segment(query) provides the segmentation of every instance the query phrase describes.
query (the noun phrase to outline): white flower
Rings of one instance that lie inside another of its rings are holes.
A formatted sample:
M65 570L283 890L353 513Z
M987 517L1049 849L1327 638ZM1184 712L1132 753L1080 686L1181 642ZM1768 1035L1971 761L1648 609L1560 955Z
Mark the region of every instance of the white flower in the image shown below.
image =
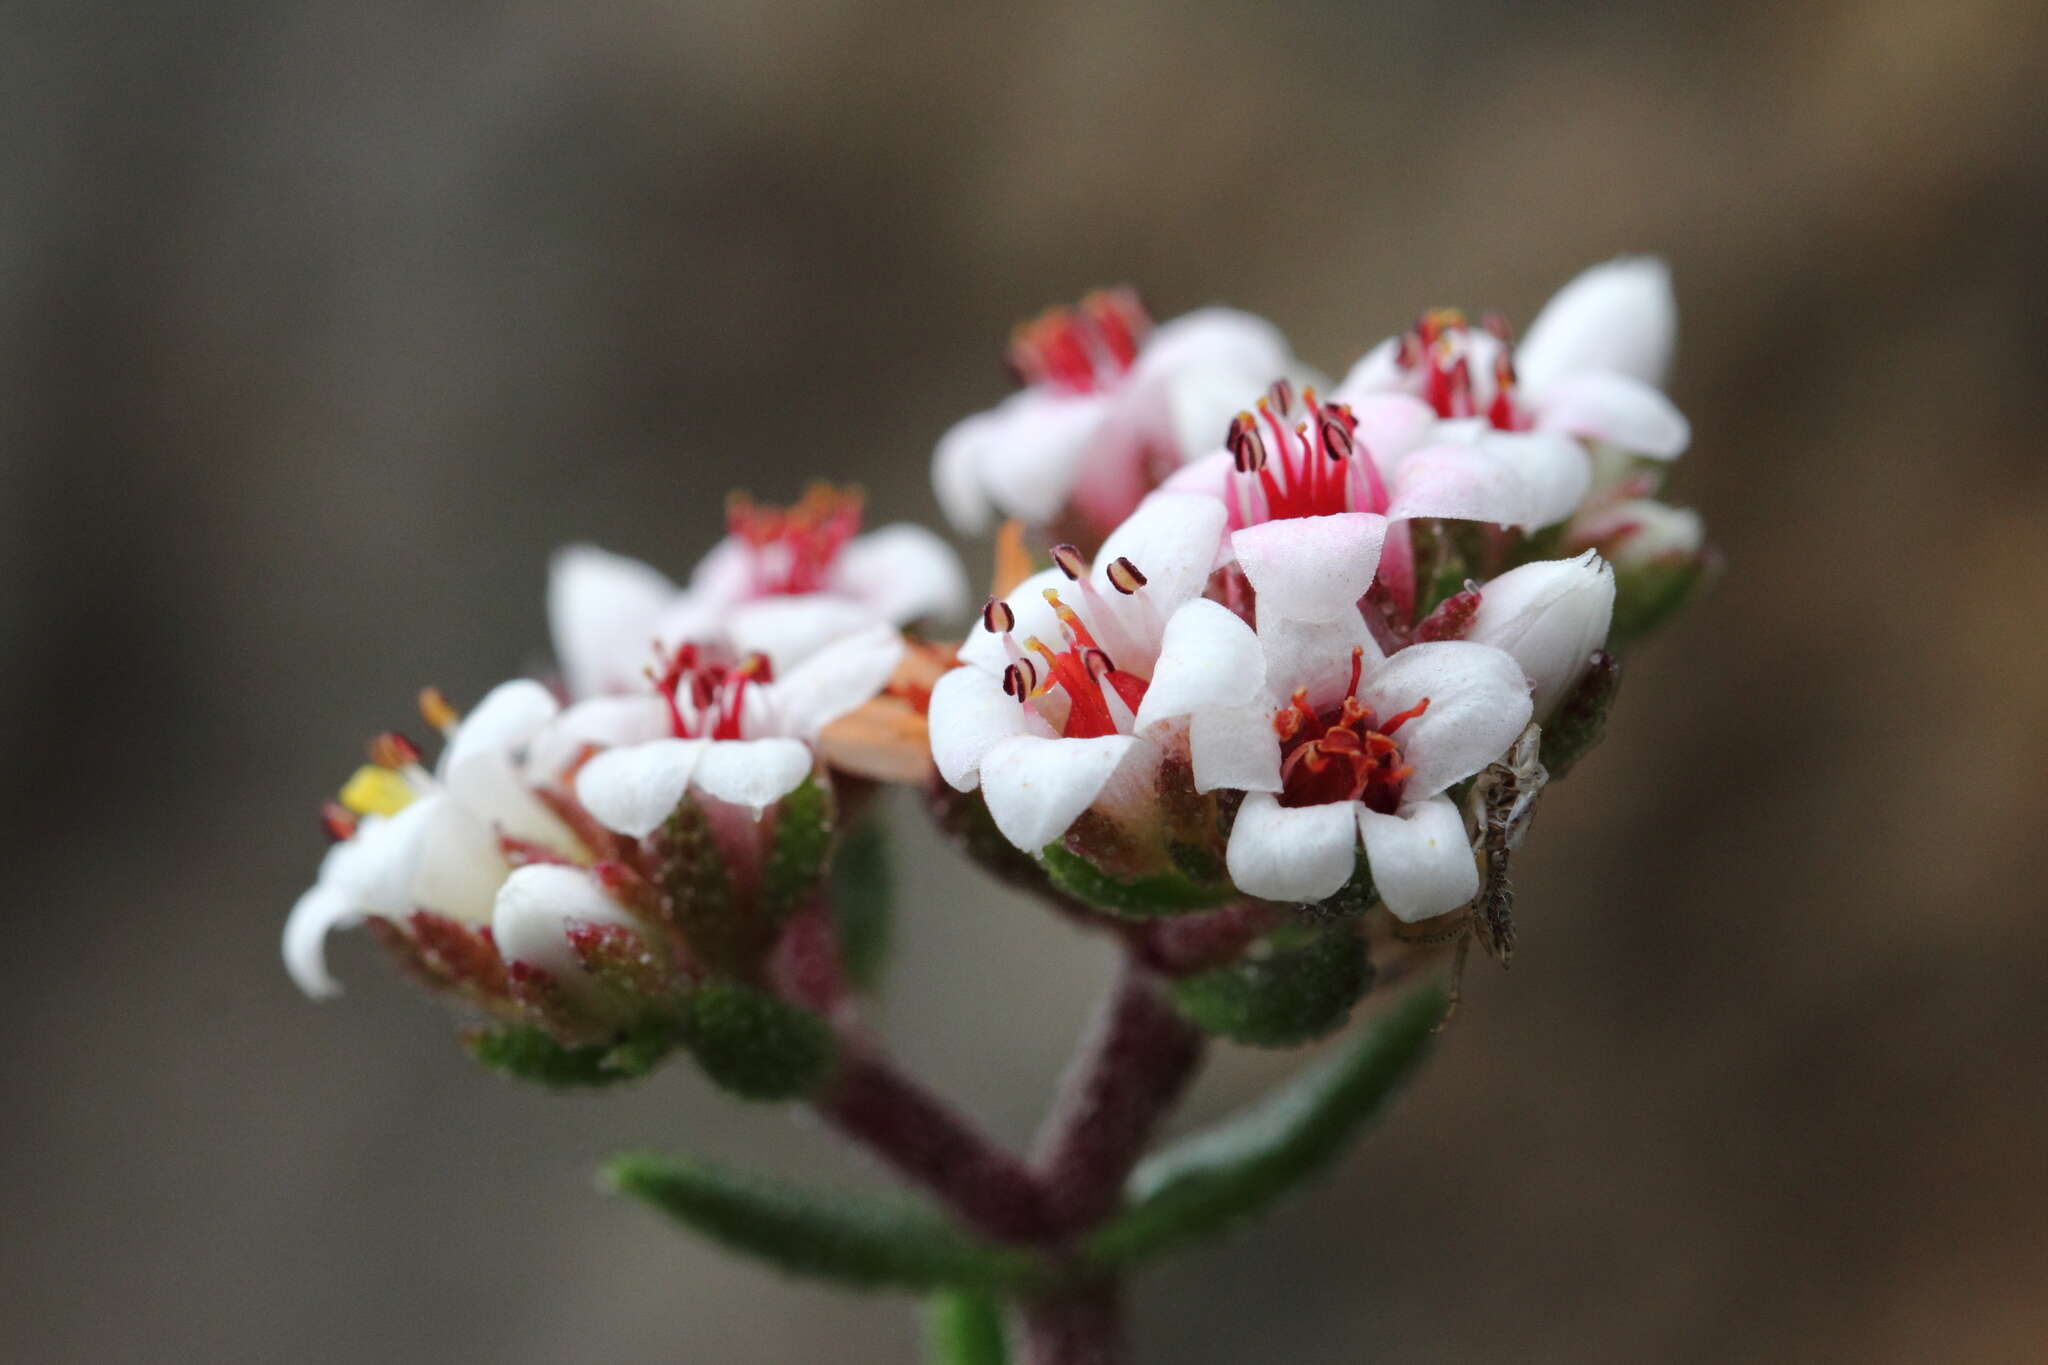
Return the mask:
M493 941L503 960L543 971L580 1003L595 1009L603 1006L571 935L579 925L616 926L644 937L645 931L639 920L609 896L590 873L579 867L550 864L530 864L513 871L497 891L491 923Z
M576 747L575 740L610 745L579 768L574 785L579 802L606 828L639 839L667 820L688 791L759 814L798 787L815 768L814 740L823 727L872 699L888 681L905 649L902 639L890 626L872 625L817 649L788 672L779 674L764 654L750 654L731 666L692 645L679 646L666 673L639 696L595 699L575 705L562 715L559 729L571 738L550 745L550 754Z
M1445 790L1495 760L1525 727L1531 714L1528 685L1514 659L1489 646L1464 642L1419 643L1383 658L1358 611L1321 624L1264 618L1256 634L1235 616L1203 601L1182 609L1203 614L1206 649L1161 663L1154 689L1178 685L1180 672L1207 664L1206 700L1185 705L1196 790L1238 789L1246 792L1230 836L1226 862L1235 885L1264 899L1309 903L1329 897L1351 879L1361 838L1378 893L1394 915L1410 922L1456 909L1477 893L1477 873L1462 820ZM1172 719L1162 706L1152 721Z
M1223 507L1212 498L1163 493L1155 495L1108 538L1091 571L1069 546L1055 553L1061 566L1028 577L1005 601L992 601L984 611L984 629L973 633L960 651L961 666L941 677L932 693L929 721L932 750L941 775L959 791L980 788L997 828L1019 848L1034 854L1061 835L1089 806L1142 800L1141 788L1160 756L1155 744L1136 736L1161 704L1176 704L1179 689L1200 693L1200 677L1185 675L1155 699L1168 652L1202 653L1200 615L1178 634L1167 623L1205 589L1224 525Z
M1568 539L1571 544L1597 546L1619 569L1633 569L1661 562L1684 560L1698 555L1706 539L1700 515L1691 509L1679 508L1649 498L1620 500L1590 512L1574 522Z
M285 925L283 947L286 966L302 989L315 997L333 995L340 989L324 966L324 941L329 931L380 917L404 929L409 916L421 910L466 925L489 925L499 890L511 870L500 840L513 839L569 858L581 851L573 835L534 794L528 782L524 751L559 710L552 696L539 684L521 679L498 686L451 732L435 774L419 765L417 752L393 735L380 741L380 762L360 770L343 791L336 833L345 835L327 852L314 887L299 898Z
M763 653L780 671L792 668L827 643L879 623L901 626L921 619L958 617L967 606L967 580L955 554L931 531L903 522L858 535L861 507L857 496L818 486L791 509L764 507L736 498L728 509L729 534L697 565L685 590L645 564L583 544L558 551L551 566L548 603L556 654L571 696L582 698L639 691L648 660L687 643L728 646L734 654Z
M1585 673L1593 655L1606 640L1615 602L1614 573L1596 552L1588 551L1573 559L1528 563L1484 583L1478 606L1462 638L1510 653L1530 682L1535 721L1546 722L1555 707Z
M966 418L943 435L934 454L933 478L941 506L954 525L969 535L985 530L993 516L1013 517L1041 527L1073 521L1101 532L1118 524L1166 474L1211 445L1245 395L1299 369L1280 333L1265 320L1220 307L1197 311L1150 330L1141 306L1127 290L1092 295L1077 309L1057 309L1020 329L1011 346L1012 366L1025 386L994 409Z

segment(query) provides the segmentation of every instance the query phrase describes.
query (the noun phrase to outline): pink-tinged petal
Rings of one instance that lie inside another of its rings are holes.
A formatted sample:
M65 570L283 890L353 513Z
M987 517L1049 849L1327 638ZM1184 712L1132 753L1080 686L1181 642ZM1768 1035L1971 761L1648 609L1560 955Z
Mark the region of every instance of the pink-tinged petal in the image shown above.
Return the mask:
M1198 711L1189 718L1189 741L1195 787L1202 792L1224 789L1277 793L1281 788L1279 740L1273 726L1274 706L1264 703Z
M1484 584L1480 605L1465 634L1465 641L1496 647L1513 657L1532 687L1533 717L1541 723L1583 673L1593 653L1605 642L1616 597L1613 571L1591 550L1574 559L1536 562L1520 566Z
M1598 371L1572 375L1551 388L1536 407L1536 423L1539 430L1563 432L1585 440L1603 442L1628 452L1666 460L1682 454L1690 442L1690 424L1663 393L1637 379L1614 372Z
M1288 700L1297 689L1306 689L1311 706L1319 710L1340 702L1350 682L1353 650L1360 650L1363 676L1369 678L1379 668L1385 656L1355 604L1326 622L1306 622L1263 616L1258 635L1266 663L1266 691L1276 703Z
M756 815L797 788L812 771L814 760L810 746L794 738L777 737L754 740L714 740L700 759L692 778L692 785L717 800L752 809Z
M572 989L588 976L567 934L573 924L612 925L639 931L639 922L609 897L584 869L535 863L513 871L497 894L491 923L493 940L503 960L542 969Z
M888 629L874 610L856 599L830 594L820 593L765 598L731 610L725 631L735 653L741 656L756 653L766 655L778 677L844 638L873 629Z
M900 661L905 647L902 637L891 626L873 625L827 645L769 685L779 732L807 739L814 737L822 728L869 701L884 688Z
M1283 334L1271 322L1247 312L1221 307L1201 308L1159 325L1145 339L1130 378L1135 383L1161 375L1170 375L1186 370L1227 371L1249 379L1253 398L1269 382L1287 372L1293 360Z
M570 707L531 741L526 769L528 778L538 784L553 783L586 747L610 748L641 743L670 735L670 720L665 703L651 691L636 695L594 697Z
M1395 918L1409 924L1454 910L1468 903L1480 888L1477 870L1462 819L1453 801L1442 795L1406 804L1393 816L1359 807L1358 823L1377 892Z
M1257 594L1260 615L1307 621L1327 621L1353 610L1373 582L1388 519L1372 513L1345 513L1267 522L1232 533L1231 545L1240 568Z
M1002 741L1032 732L1025 706L1004 692L998 679L976 667L962 666L943 675L934 686L928 711L928 729L935 764L946 781L960 791L973 790L978 784L981 765L986 754Z
M1234 498L1232 457L1227 450L1215 450L1184 465L1168 476L1159 491L1207 496L1228 503Z
M1141 733L1154 724L1209 708L1246 704L1261 695L1265 670L1259 639L1244 621L1221 604L1205 599L1196 599L1181 606L1168 621L1149 687L1137 712L1134 728Z
M1375 346L1356 362L1331 395L1337 401L1354 402L1368 394L1390 391L1401 386L1402 375L1398 365L1399 338L1388 338Z
M864 603L881 618L900 627L922 619L953 620L963 615L968 608L969 585L958 556L940 537L924 527L899 522L855 538L843 547L831 571L836 592Z
M691 571L686 590L701 606L714 612L723 611L757 594L761 572L759 552L736 536L728 535L715 544Z
M1574 524L1568 539L1570 543L1597 546L1611 562L1622 569L1644 566L1664 559L1689 558L1698 553L1705 541L1704 525L1698 513L1650 499L1632 499L1612 504Z
M1556 293L1531 323L1516 351L1517 378L1528 393L1541 395L1569 377L1591 371L1613 371L1659 387L1666 378L1675 341L1677 314L1668 268L1654 257L1631 257L1610 261L1586 270Z
M1415 802L1439 792L1492 763L1525 728L1532 713L1527 683L1514 659L1499 649L1463 641L1441 641L1412 645L1393 654L1361 687L1358 699L1384 722L1428 699L1427 711L1403 723L1394 735L1412 772L1404 789L1404 799Z
M981 766L981 787L991 816L999 831L1021 850L1035 854L1062 835L1095 800L1140 742L1129 736L1119 735L1082 739L1049 739L1030 735L1003 740L988 751Z
M986 530L994 513L981 477L981 462L992 441L999 440L1001 421L994 413L979 413L958 422L941 437L933 455L932 476L935 493L945 518L962 534L977 535Z
M1388 392L1366 392L1347 399L1341 391L1332 400L1347 403L1356 422L1355 441L1374 461L1384 478L1390 478L1405 457L1431 440L1437 426L1437 414L1426 404L1410 395Z
M578 800L604 827L636 839L646 837L668 820L682 799L710 741L668 738L608 750L593 757L578 773L575 786Z
M1553 431L1491 432L1480 438L1481 449L1511 467L1520 481L1527 497L1522 525L1531 529L1553 525L1566 519L1577 510L1592 485L1592 463L1583 445L1570 437Z
M1109 536L1094 562L1094 577L1098 587L1109 599L1119 597L1108 576L1110 566L1118 557L1130 559L1147 579L1142 594L1162 621L1184 602L1200 595L1213 568L1226 519L1225 509L1217 499L1189 494L1159 492L1146 499L1139 509Z
M298 899L286 921L282 939L282 956L289 975L307 996L314 999L331 998L341 993L341 987L325 966L324 947L326 936L333 930L351 928L360 923L365 916L349 898L333 886L316 884Z
M1323 900L1342 888L1354 872L1358 835L1355 801L1296 807L1281 806L1273 795L1256 791L1245 797L1230 836L1225 860L1233 883L1248 895L1281 902L1311 903Z
M1021 582L1005 600L1016 618L1012 633L1019 644L1035 635L1051 644L1061 638L1058 617L1044 597L1045 589L1071 589L1072 584L1060 570L1053 568L1034 573ZM1011 661L1001 636L985 629L982 621L976 620L970 627L959 651L960 660L998 678Z
M646 564L584 544L558 550L551 562L547 596L549 621L556 657L571 695L578 698L631 689L637 685L657 618L678 590L670 580Z
M1040 525L1052 522L1063 508L1106 416L1106 403L1100 396L1055 394L1032 387L1010 397L989 415L996 424L985 432L978 460L981 483L991 502L1000 513Z
M521 750L545 727L557 717L561 708L552 694L538 682L522 679L499 684L465 715L450 738L439 765L444 777L473 757L488 753L511 754Z
M470 924L488 924L496 893L510 869L500 849L496 831L451 798L437 803L421 828L417 858L412 869L409 908L419 908Z
M1390 491L1389 519L1443 518L1517 525L1525 523L1530 505L1529 490L1512 466L1480 445L1454 442L1432 446L1409 456L1400 467Z

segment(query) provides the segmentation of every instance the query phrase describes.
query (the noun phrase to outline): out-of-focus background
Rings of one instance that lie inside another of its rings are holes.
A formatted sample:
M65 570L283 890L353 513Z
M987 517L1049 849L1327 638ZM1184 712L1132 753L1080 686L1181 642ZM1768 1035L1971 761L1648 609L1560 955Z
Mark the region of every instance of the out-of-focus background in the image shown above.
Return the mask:
M427 680L461 700L541 657L547 551L585 537L683 573L716 532L728 486L787 496L818 472L862 482L877 520L934 517L926 459L945 424L1005 392L998 355L1012 321L1105 281L1140 284L1160 316L1223 300L1276 317L1306 357L1334 370L1431 303L1496 306L1523 320L1580 266L1628 250L1668 255L1684 309L1675 395L1697 431L1671 494L1704 510L1731 566L1720 590L1636 658L1605 748L1548 800L1521 873L1523 946L1512 975L1477 967L1468 1008L1404 1109L1309 1200L1144 1279L1135 1302L1146 1362L2038 1360L2048 1353L2048 941L2047 614L2048 120L2039 86L2048 10L2019 0L1582 8L1483 3L954 5L71 3L0 10L0 308L0 574L8 783L0 1356L18 1361L901 1361L914 1337L901 1302L846 1298L726 1260L590 1188L594 1159L617 1146L680 1145L848 1183L875 1175L782 1110L736 1110L678 1066L628 1096L552 1099L484 1074L359 935L335 951L347 998L315 1008L278 968L276 932L322 850L314 807ZM1109 962L1103 947L978 884L904 809L908 900L885 1025L902 1052L1009 1139L1023 1140ZM1228 1051L1197 1093L1188 1122L1251 1096L1293 1060Z

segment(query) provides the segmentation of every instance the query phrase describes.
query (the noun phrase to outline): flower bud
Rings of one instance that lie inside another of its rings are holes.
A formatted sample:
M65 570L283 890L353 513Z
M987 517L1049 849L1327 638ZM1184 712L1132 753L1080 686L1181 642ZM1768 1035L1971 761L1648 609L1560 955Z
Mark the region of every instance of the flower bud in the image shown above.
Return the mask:
M665 950L638 918L616 903L587 871L568 865L534 864L515 870L499 890L492 920L492 937L507 968L514 994L565 1037L600 1037L651 1011L668 1008L676 988Z
M1615 604L1614 574L1597 553L1589 551L1575 559L1537 562L1520 566L1484 584L1465 639L1502 649L1514 658L1531 684L1534 720L1545 722L1560 699L1584 673L1593 654L1606 639Z
M1699 514L1691 509L1674 507L1653 499L1643 498L1616 502L1584 518L1572 528L1572 544L1596 549L1612 564L1618 574L1677 559L1696 557L1704 545L1704 527Z

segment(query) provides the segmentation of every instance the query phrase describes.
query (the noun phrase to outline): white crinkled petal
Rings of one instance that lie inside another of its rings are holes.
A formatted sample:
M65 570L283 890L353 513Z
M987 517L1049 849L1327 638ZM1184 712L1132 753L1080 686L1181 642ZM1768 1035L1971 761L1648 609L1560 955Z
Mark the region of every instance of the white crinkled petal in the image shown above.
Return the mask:
M1451 442L1429 446L1408 456L1400 466L1390 489L1389 519L1444 518L1517 525L1526 524L1531 504L1529 489L1511 465L1478 443Z
M1613 572L1596 552L1588 551L1574 559L1536 562L1522 565L1486 583L1464 639L1503 650L1514 658L1532 687L1533 715L1540 723L1583 672L1592 654L1605 642L1616 596Z
M448 792L483 826L514 838L536 842L560 851L576 847L572 833L534 793L523 771L503 752L479 752L451 766L444 780Z
M354 927L362 921L364 914L346 895L333 886L317 884L298 898L287 919L282 936L282 958L292 979L307 996L316 999L330 998L341 993L341 987L325 967L324 944L329 931Z
M1592 482L1592 463L1585 449L1577 440L1558 432L1534 431L1526 432L1489 432L1480 439L1481 449L1512 467L1526 494L1523 525L1532 529L1553 525L1571 516L1585 499Z
M1279 743L1273 727L1275 708L1268 700L1253 704L1196 711L1189 719L1189 744L1196 790L1203 792L1224 789L1277 793L1281 788Z
M1667 375L1676 336L1676 302L1665 262L1652 257L1627 257L1590 267L1558 291L1535 317L1515 351L1519 384L1531 395L1541 395L1565 378L1588 371L1608 370L1632 377L1652 386L1661 386Z
M570 984L587 975L567 935L571 923L615 925L639 931L639 921L612 900L585 870L557 865L533 864L514 871L499 890L492 915L492 937L501 957L507 962L519 962L545 971Z
M1035 635L1049 642L1057 642L1061 637L1058 616L1043 595L1046 589L1071 589L1071 583L1059 569L1051 568L1032 574L1016 586L1005 600L1015 616L1014 636L1019 643ZM1001 637L987 630L979 620L970 627L959 651L960 662L978 667L999 679L1010 660Z
M672 728L667 708L660 696L650 691L639 694L596 697L572 705L531 741L526 768L528 779L538 784L553 783L587 746L611 748L640 743L667 736Z
M900 522L852 539L842 548L831 574L837 591L864 603L882 618L900 627L922 619L952 620L964 614L969 604L969 582L957 555L939 536L924 527Z
M1198 598L1181 606L1168 621L1150 683L1135 718L1135 731L1142 733L1156 723L1212 707L1242 705L1261 695L1264 679L1264 661L1258 638L1244 621L1220 603Z
M1478 873L1462 818L1448 796L1439 795L1406 804L1394 815L1381 814L1360 806L1358 821L1377 893L1397 919L1411 923L1453 910L1469 902L1479 889Z
M878 612L860 600L835 594L817 593L764 598L732 609L726 621L727 636L736 655L759 653L767 656L777 676L788 673L821 651L851 635L884 625Z
M488 923L496 893L509 871L495 832L453 798L437 803L421 832L411 882L411 901L416 907L469 924Z
M753 809L757 814L797 788L813 770L813 755L809 746L800 740L783 736L762 739L713 741L699 761L691 784L712 798Z
M551 562L548 589L548 614L556 657L571 695L578 698L631 688L637 681L657 618L678 590L670 580L646 564L584 544L558 550Z
M1001 741L988 750L981 767L981 786L990 814L1000 832L1018 848L1034 854L1059 837L1086 811L1139 741L1126 734L1078 739L1020 736Z
M1659 459L1670 459L1682 454L1690 442L1690 423L1662 392L1635 378L1610 371L1594 371L1567 376L1545 393L1536 408L1536 426L1541 430L1562 432L1586 440L1607 443L1625 451Z
M1028 733L1024 706L1003 691L1000 681L978 668L963 665L941 676L933 688L928 714L928 730L935 764L946 781L960 791L972 790L978 785L981 762L990 749L1004 740Z
M1040 525L1053 521L1062 510L1107 413L1106 401L1098 395L1066 395L1031 387L1012 396L987 415L990 424L978 429L977 461L981 485L998 512Z
M1358 837L1358 803L1347 801L1300 807L1283 807L1273 795L1255 791L1243 801L1230 836L1226 859L1232 882L1243 892L1268 900L1307 903L1323 900L1343 887L1354 872Z
M1345 513L1266 522L1234 532L1229 540L1237 562L1257 595L1260 616L1274 615L1288 620L1327 621L1353 610L1372 584L1386 532L1387 518L1371 513Z
M1269 617L1262 620L1258 636L1266 662L1266 686L1270 697L1284 700L1303 687L1317 710L1340 702L1350 681L1353 649L1361 650L1363 675L1369 677L1385 657L1360 610L1354 605L1326 622L1304 622Z
M902 638L893 626L876 624L857 631L822 648L763 689L772 703L776 728L783 734L806 739L814 737L822 728L873 699L889 681L906 649Z
M579 770L576 781L577 799L604 827L636 839L646 837L665 822L679 804L710 741L667 738L611 749L595 756Z
M1426 404L1410 395L1388 392L1366 392L1347 400L1340 393L1332 400L1347 402L1355 420L1354 441L1373 459L1383 478L1389 478L1407 456L1430 441L1437 426L1437 414Z
M1227 511L1217 499L1194 494L1160 492L1152 494L1105 542L1095 561L1093 575L1099 590L1112 600L1119 596L1107 577L1110 564L1119 558L1128 558L1147 578L1141 593L1163 620L1183 603L1200 595L1216 562L1216 551L1224 530Z
M529 679L516 679L496 686L462 718L449 740L438 766L444 776L466 761L482 754L515 754L558 715L561 709L553 694L539 682Z
M1412 645L1395 653L1361 685L1359 700L1383 722L1428 698L1429 706L1423 714L1405 722L1394 735L1406 763L1415 768L1404 789L1405 800L1416 801L1435 794L1492 763L1525 728L1532 713L1527 683L1514 659L1499 649L1466 641L1439 641Z
M1185 464L1168 476L1159 491L1207 496L1229 504L1233 497L1233 460L1227 450L1215 450Z
M415 871L425 844L442 810L451 802L445 794L433 793L414 801L390 817L371 815L362 819L352 837L331 847L323 860L318 881L336 887L359 911L396 919L416 908L413 889Z

